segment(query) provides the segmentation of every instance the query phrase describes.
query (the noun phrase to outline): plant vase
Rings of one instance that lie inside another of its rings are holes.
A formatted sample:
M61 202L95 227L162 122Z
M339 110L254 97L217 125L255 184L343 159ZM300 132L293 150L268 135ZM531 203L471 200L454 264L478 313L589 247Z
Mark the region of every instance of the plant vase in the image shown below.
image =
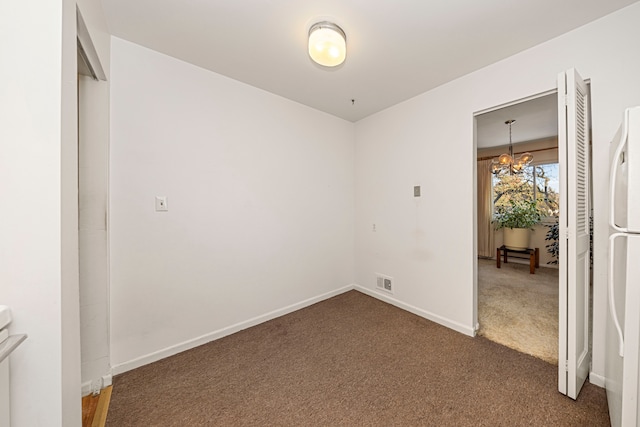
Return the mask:
M503 237L503 242L504 246L508 249L515 250L524 250L529 247L530 229L526 228L503 228L504 232Z

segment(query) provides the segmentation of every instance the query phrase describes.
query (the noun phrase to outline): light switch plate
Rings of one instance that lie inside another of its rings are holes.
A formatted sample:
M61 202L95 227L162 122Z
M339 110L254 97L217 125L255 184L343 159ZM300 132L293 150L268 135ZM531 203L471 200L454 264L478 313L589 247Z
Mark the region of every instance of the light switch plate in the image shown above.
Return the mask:
M155 199L155 210L159 212L162 211L168 211L167 197L165 196L156 196Z
M421 195L421 187L419 186L414 186L414 197L420 197Z

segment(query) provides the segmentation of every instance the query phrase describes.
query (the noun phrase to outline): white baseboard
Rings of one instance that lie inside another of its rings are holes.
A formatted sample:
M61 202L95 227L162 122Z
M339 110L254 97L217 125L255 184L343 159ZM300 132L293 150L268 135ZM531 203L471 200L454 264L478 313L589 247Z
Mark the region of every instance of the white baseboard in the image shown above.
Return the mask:
M107 374L100 377L100 378L85 382L81 384L81 395L84 396L91 394L94 390L94 385L99 391L106 387L112 385L112 373Z
M113 366L112 373L114 375L120 374L196 347L268 321L314 304L354 289L354 285L349 285L330 292L310 298L288 306L247 320L180 343L157 351Z
M605 387L605 377L604 377L593 372L589 372L589 381L590 383L603 388Z
M475 336L475 329L403 302L389 296L355 284L351 284L338 289L288 306L218 330L125 362L112 366L112 374L117 375L196 347L290 313L354 289L360 292L449 328L469 336ZM91 383L87 383L87 395L91 390ZM83 384L83 395L85 388L85 384ZM112 377L109 376L109 384Z
M356 290L370 296L422 317L449 328L469 336L475 336L475 332L474 327L465 326L459 323L435 314L400 301L385 294L364 287L359 285L355 285Z
M105 375L102 376L102 388L105 388L112 385L112 373Z
M92 385L93 381L88 381L81 384L81 394L83 397L92 393Z

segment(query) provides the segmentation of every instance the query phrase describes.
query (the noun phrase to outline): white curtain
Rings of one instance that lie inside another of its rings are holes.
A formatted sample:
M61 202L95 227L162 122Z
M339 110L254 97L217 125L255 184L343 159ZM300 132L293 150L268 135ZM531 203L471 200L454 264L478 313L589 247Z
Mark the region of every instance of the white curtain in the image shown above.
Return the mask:
M477 181L478 189L477 193L478 205L477 225L478 237L478 257L492 257L496 249L494 245L494 230L492 222L491 224L493 210L492 195L492 182L491 165L492 159L486 160L479 160L477 166Z

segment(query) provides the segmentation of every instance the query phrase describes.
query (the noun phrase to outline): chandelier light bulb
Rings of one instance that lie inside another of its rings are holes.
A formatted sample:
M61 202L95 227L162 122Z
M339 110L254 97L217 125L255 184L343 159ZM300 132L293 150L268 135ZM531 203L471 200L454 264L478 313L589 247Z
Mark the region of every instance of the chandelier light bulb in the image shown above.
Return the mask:
M502 154L498 159L498 163L501 165L507 165L511 163L512 161L512 159L510 155L506 154Z
M524 152L520 157L521 160L527 164L528 164L532 161L533 157L531 153L528 152Z

